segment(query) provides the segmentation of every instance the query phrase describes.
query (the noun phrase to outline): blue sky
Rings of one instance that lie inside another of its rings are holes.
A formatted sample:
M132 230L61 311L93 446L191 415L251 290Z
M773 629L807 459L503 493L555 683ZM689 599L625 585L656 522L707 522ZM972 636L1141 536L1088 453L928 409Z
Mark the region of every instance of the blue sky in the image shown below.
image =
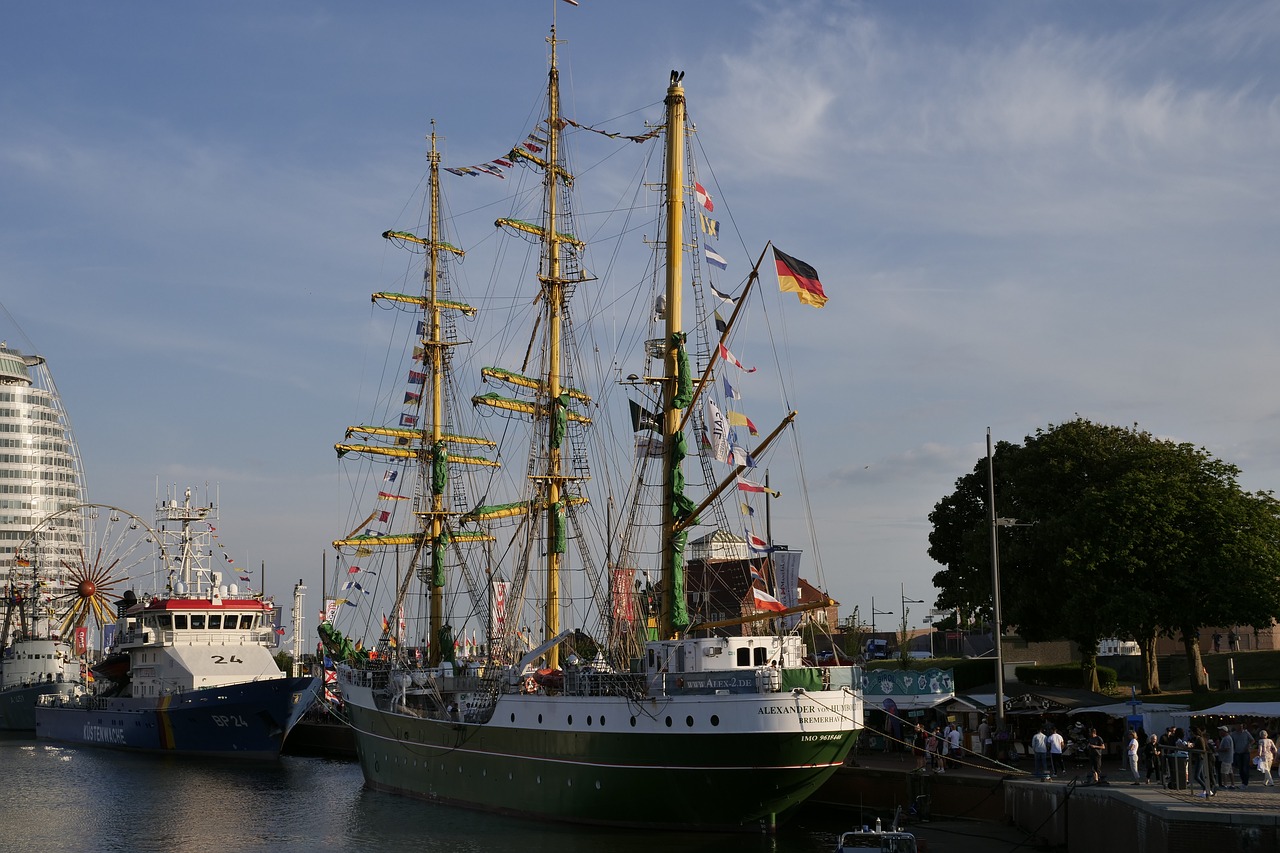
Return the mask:
M800 370L788 395L799 411L826 586L848 608L899 610L898 595L932 599L927 513L984 454L986 428L1007 441L1079 415L1194 443L1241 467L1247 489L1273 489L1280 481L1276 383L1280 205L1280 7L1270 3L760 3L559 3L568 112L583 119L655 118L670 68L685 69L690 109L713 171L718 202L743 241L721 249L741 271L769 239L818 268L831 300L824 310L785 308ZM525 136L541 92L551 2L107 4L5 4L0 17L0 299L53 370L80 439L92 497L149 518L157 484L217 484L222 496L222 540L251 566L266 561L269 591L282 596L299 576L317 593L321 554L346 517L331 444L361 416L360 385L370 331L368 293L388 283L388 253L378 235L404 214L422 171L424 137L434 117L446 137L445 164L484 162ZM486 189L459 181L445 187L456 210L482 206ZM601 170L606 186L628 176Z

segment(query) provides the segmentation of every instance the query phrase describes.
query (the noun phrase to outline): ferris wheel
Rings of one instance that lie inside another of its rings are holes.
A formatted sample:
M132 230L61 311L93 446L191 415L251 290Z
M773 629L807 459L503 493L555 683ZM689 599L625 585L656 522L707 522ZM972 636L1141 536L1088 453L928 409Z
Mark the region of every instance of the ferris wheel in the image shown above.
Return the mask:
M51 628L65 638L78 628L89 625L98 630L117 619L116 605L132 582L150 577L162 563L157 535L147 522L124 509L104 504L80 504L59 511L44 518L17 549L16 556L25 564L32 566L40 587L41 601L46 602Z

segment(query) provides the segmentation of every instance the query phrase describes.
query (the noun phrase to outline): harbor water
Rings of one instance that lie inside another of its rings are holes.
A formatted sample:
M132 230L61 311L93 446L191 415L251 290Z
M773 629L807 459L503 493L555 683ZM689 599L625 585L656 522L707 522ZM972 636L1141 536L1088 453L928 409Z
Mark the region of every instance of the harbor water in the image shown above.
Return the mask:
M0 741L0 774L6 791L0 798L0 851L68 850L131 853L191 853L257 851L281 853L414 851L418 853L596 853L603 850L621 853L727 850L767 853L809 853L834 850L837 833L848 818L829 818L830 828L816 828L803 817L772 838L757 835L725 836L638 833L536 823L430 804L364 789L357 763L287 756L271 763L157 757L89 748L64 747L42 740L11 737ZM662 809L664 797L682 795L675 791L656 791L636 808Z

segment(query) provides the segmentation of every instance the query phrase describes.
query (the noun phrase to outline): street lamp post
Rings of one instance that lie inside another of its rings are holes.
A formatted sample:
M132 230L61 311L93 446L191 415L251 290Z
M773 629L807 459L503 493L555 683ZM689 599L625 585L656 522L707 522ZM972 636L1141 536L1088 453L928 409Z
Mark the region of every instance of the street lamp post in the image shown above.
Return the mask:
M998 517L996 513L994 485L993 460L991 431L988 427L987 434L988 478L989 494L989 514L991 529L991 553L993 584L993 615L994 621L993 634L996 657L996 701L997 731L1005 730L1004 697L1004 680L1002 646L1002 630L999 563L998 529L1002 527L1021 526L1029 526L1035 522L1020 522L1014 518Z
M876 609L873 595L872 600L871 614L872 616L872 634L876 634L875 619L876 615L892 615L892 611L879 611Z
M905 636L907 629L906 621L908 612L907 608L907 604L912 603L924 603L924 600L907 599L905 596L904 585L900 583L900 591L902 606L902 611L904 635L903 640L907 640ZM932 648L932 636L931 638L931 650Z
M995 503L993 460L991 428L987 429L987 447L989 502L989 515L991 527L991 554L993 585L993 612L994 620L993 635L996 658L996 715L997 731L1005 731L1006 725L1004 703L1004 682L1002 644L1002 633L998 544L998 521Z

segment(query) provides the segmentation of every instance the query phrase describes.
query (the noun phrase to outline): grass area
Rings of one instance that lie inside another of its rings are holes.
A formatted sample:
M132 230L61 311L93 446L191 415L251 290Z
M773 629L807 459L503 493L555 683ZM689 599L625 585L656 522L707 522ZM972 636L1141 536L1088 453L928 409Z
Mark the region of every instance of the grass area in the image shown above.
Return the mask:
M1162 656L1159 662L1163 693L1142 697L1147 701L1156 701L1187 705L1195 711L1229 702L1265 702L1280 701L1280 651L1263 650L1230 653L1202 654L1202 662L1208 674L1210 690L1206 695L1191 692L1185 655ZM1228 690L1229 669L1233 664L1235 679L1240 681L1242 690ZM1140 683L1136 681L1129 681L1121 684L1117 692L1129 696L1130 684Z

